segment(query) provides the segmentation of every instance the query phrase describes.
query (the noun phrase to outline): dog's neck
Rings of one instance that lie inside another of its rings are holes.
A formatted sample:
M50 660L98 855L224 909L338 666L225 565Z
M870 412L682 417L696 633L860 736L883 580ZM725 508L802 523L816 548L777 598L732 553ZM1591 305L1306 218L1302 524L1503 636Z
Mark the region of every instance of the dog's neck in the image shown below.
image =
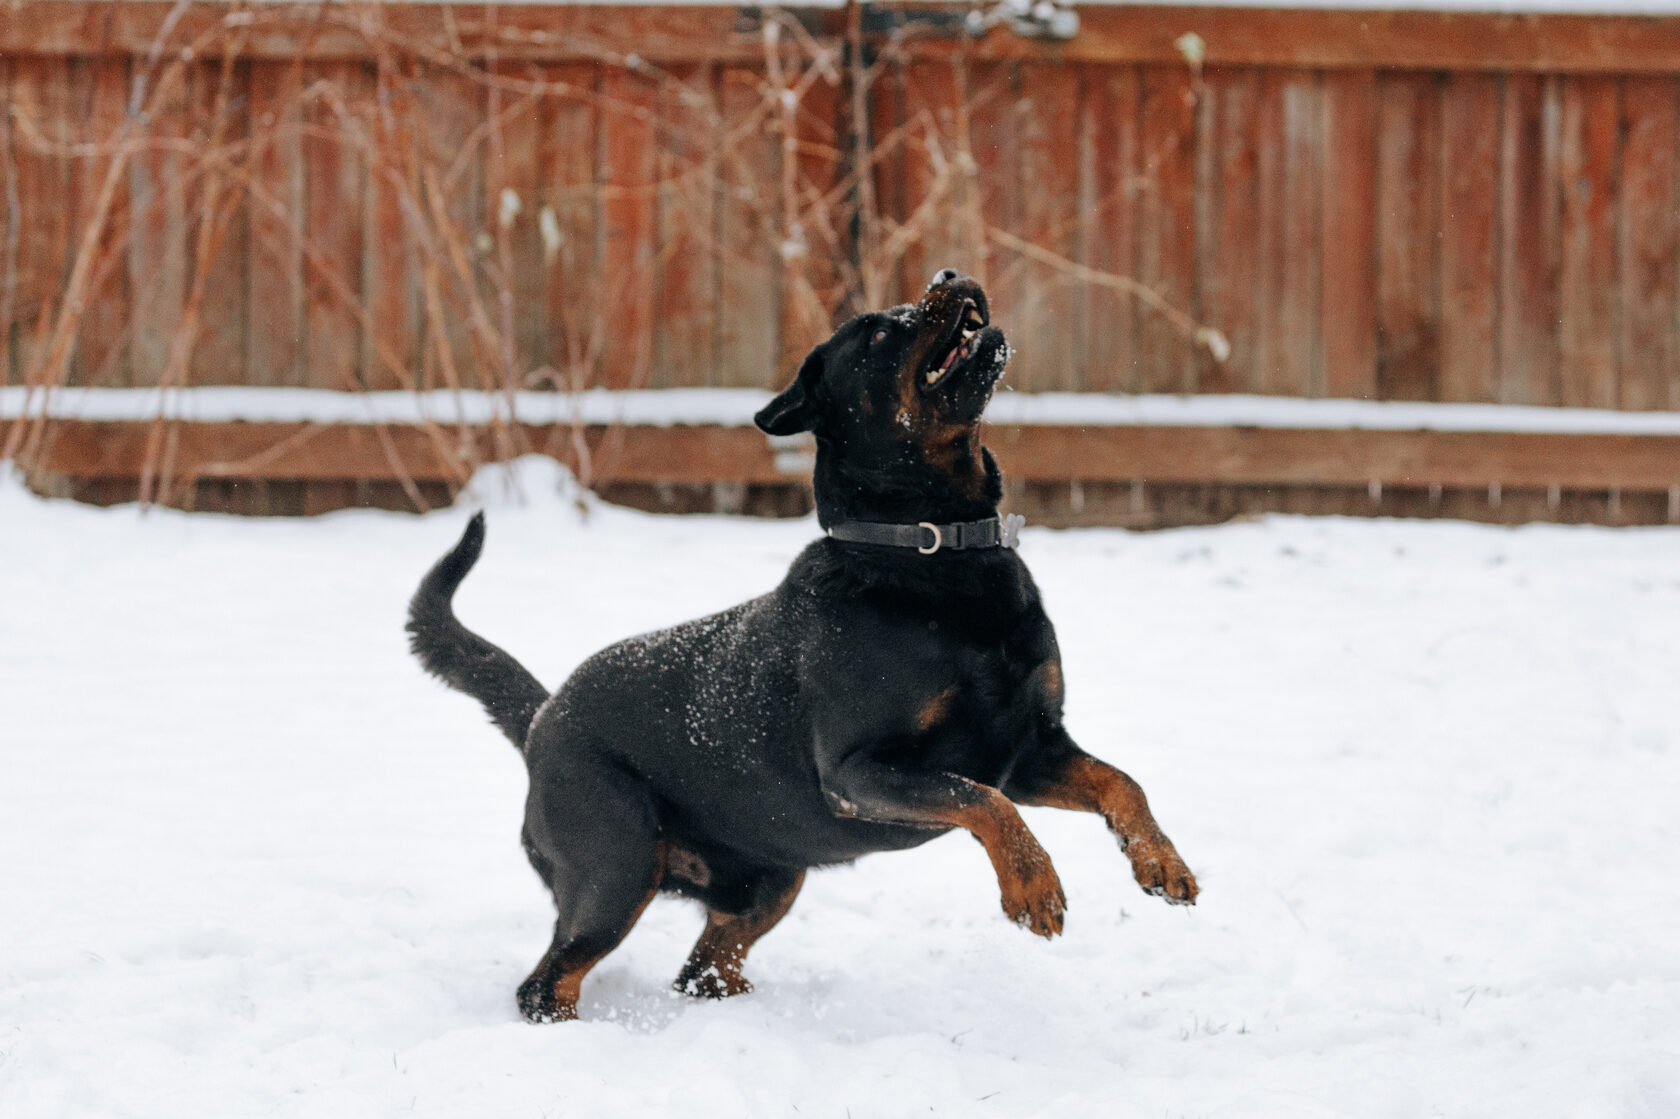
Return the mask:
M814 483L819 523L825 528L852 520L911 525L921 522L947 523L980 520L995 515L1002 498L1001 474L991 454L979 445L977 436L968 447L958 449L947 462L930 463L925 461L903 462L884 468L858 467L825 441L819 438Z

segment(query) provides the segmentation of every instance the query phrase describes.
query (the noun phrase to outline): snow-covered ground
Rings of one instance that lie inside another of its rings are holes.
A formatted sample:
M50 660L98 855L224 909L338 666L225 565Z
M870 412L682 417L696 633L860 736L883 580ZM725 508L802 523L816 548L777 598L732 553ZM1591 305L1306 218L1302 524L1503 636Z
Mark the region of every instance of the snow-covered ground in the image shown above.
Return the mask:
M246 520L41 502L8 478L0 495L0 1116L836 1116L1675 1116L1680 1110L1680 531L1285 519L1152 534L1027 530L1023 545L1061 634L1074 734L1138 778L1205 890L1195 910L1172 909L1139 893L1098 820L1026 809L1070 897L1066 936L1047 945L1006 922L984 854L963 836L813 874L793 912L748 961L757 992L725 1003L691 1003L666 991L702 922L690 904L661 900L584 985L583 1022L534 1028L518 1020L512 992L546 945L552 913L516 842L525 779L518 758L469 701L424 677L403 648L403 604L420 573L457 537L465 509L418 517L356 511L310 520ZM524 507L481 478L491 512L486 554L459 596L462 616L554 684L585 654L618 637L703 613L767 589L815 524L651 517L602 506L581 518L545 467L524 466Z

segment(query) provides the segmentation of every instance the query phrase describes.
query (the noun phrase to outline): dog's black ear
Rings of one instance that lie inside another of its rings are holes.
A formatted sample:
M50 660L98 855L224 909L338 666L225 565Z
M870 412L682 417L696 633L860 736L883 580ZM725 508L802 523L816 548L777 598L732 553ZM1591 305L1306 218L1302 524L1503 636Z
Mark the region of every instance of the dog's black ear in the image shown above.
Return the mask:
M803 362L793 383L755 415L755 424L769 435L786 436L814 429L817 417L817 407L815 397L815 385L822 372L820 348L812 351Z

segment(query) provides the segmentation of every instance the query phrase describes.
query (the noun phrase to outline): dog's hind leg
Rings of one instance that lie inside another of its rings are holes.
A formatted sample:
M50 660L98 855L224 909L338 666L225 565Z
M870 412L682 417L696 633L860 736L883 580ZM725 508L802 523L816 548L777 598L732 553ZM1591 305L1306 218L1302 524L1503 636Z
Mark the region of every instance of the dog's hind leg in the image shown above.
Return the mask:
M589 971L622 941L656 893L666 869L667 849L645 800L613 786L623 782L598 782L572 781L561 805L533 790L524 839L534 867L545 873L558 909L553 941L541 961L518 989L518 1006L523 1017L538 1022L576 1019L581 984Z
M729 913L709 908L707 924L674 984L674 989L695 997L722 998L750 992L753 988L740 972L749 949L785 916L791 907L802 885L805 871L769 871L757 880L751 889L750 908L740 913Z

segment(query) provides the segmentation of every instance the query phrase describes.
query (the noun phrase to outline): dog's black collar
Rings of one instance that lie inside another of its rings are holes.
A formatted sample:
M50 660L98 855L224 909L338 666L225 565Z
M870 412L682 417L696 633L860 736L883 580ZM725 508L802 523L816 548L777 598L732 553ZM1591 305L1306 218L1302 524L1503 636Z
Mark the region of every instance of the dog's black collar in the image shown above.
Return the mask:
M829 537L846 542L912 548L923 554L931 554L944 550L960 550L1000 547L1012 549L1017 546L1019 530L1025 519L1016 513L1003 518L994 517L978 521L937 524L926 522L903 524L867 522L847 522L832 526L828 531Z

